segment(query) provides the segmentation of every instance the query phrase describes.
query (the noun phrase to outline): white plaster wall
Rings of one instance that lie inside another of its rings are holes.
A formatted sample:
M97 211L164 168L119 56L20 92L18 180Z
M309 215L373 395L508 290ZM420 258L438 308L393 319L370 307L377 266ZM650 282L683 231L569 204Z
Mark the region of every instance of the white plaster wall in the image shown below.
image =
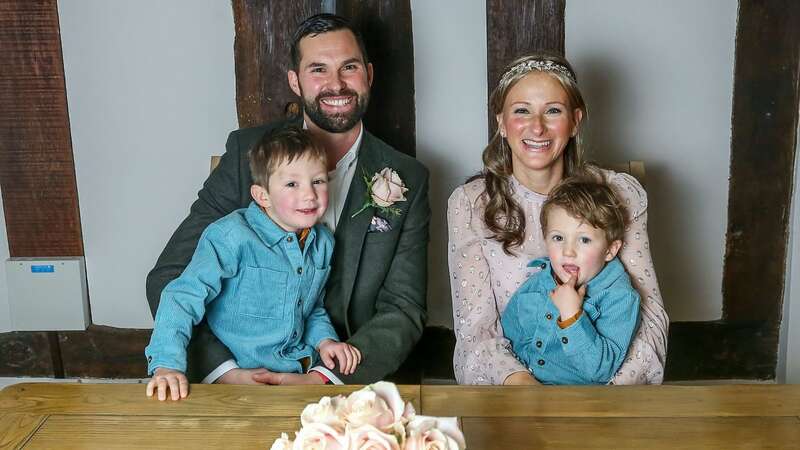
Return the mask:
M800 158L796 158L795 175L795 183L792 206L792 222L790 236L790 244L788 253L786 286L784 300L784 313L781 325L780 344L778 356L777 378L779 382L791 383L796 384L800 383L800 235L800 207L798 203L800 199L800 190L797 185L798 167L800 163ZM800 128L798 130L796 149L800 149Z
M430 229L431 241L429 248L429 292L428 296L429 324L452 327L452 313L446 251L447 243L446 214L447 200L451 192L469 176L481 169L481 153L487 141L486 10L483 0L418 0L412 2L412 16L414 36L417 156L431 171L430 201L432 213Z
M3 230L0 234L0 260L3 264L3 268L0 271L0 333L4 332L11 331L9 304L8 293L8 287L5 268L5 262L9 255L9 251L4 211L2 197L0 194L0 230Z
M223 153L227 133L236 127L233 45L234 32L231 2L215 0L140 0L133 2L98 0L60 0L59 9L68 102L93 322L102 325L136 328L151 327L152 321L145 297L144 279L172 232L183 218L208 172L210 155Z
M733 71L737 2L728 0L645 2L637 0L569 0L566 9L566 54L574 66L589 107L588 138L592 158L602 162L641 160L646 162L646 186L649 196L648 221L651 247L665 304L672 321L714 320L721 317L721 296L722 267L727 219L727 202L730 150Z

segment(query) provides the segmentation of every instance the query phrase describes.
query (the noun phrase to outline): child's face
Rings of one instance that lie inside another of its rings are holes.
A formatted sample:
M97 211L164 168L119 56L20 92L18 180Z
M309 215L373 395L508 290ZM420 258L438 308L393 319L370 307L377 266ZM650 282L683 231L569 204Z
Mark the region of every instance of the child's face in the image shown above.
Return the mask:
M621 245L621 241L608 242L603 231L569 215L563 208L555 207L548 212L547 219L547 229L545 235L548 255L554 272L562 283L566 283L571 276L577 276L576 287L584 284L598 274L603 268L606 262L611 261L616 255Z
M269 178L269 185L267 190L254 184L251 189L251 193L256 202L263 208L271 219L282 228L287 231L295 232L302 229L311 227L318 222L325 212L328 205L328 197L327 170L323 162L315 158L301 157L291 162L279 165Z

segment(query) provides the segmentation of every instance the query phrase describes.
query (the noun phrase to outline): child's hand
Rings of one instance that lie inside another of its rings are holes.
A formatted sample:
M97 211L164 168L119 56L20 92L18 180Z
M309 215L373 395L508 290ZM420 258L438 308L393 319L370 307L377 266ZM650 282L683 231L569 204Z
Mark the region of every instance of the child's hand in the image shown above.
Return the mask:
M345 343L336 342L330 339L325 339L320 344L318 350L324 364L329 370L335 368L334 358L338 360L339 364L339 369L343 374L348 375L354 373L356 366L361 362L361 353L357 348Z
M146 389L146 396L152 397L157 387L157 396L160 401L166 400L167 390L169 390L173 401L176 401L182 398L186 398L189 393L189 383L184 373L173 369L159 367L155 371L152 378L148 383Z
M561 320L565 320L575 315L581 310L586 290L585 284L576 290L575 287L577 277L574 273L565 283L557 287L554 291L550 293L550 298L553 303L559 310Z

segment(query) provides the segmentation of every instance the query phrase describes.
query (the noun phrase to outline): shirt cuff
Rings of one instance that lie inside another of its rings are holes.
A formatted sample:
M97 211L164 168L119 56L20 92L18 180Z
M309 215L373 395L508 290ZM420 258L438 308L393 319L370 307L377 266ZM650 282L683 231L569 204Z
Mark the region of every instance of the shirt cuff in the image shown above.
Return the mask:
M322 374L330 380L333 384L340 385L344 385L344 383L335 375L330 370L323 366L315 366L308 370L309 372L314 371L318 372Z
M233 369L238 369L239 367L234 359L230 359L225 361L202 380L202 384L213 384L216 380L229 371Z

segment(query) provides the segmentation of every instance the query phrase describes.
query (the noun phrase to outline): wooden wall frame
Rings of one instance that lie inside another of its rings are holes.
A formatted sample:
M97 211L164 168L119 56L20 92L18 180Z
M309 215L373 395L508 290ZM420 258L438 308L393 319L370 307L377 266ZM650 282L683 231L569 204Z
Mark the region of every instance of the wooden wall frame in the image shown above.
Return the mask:
M0 109L0 189L2 193L10 257L80 256L84 255L67 103L57 4L56 0L2 0L0 4ZM0 375L63 376L57 335L53 332L15 332L0 334Z
M722 288L723 298L723 316L719 321L674 323L671 328L666 377L674 380L695 379L775 379L780 326L782 315L791 200L793 190L799 102L798 69L800 62L800 4L792 0L759 1L755 0L740 0L736 35L728 219Z
M715 379L773 379L775 374L782 307L790 207L798 123L800 47L800 3L790 0L767 2L740 0L736 45L728 227L723 283L723 319L709 322L678 322L671 325L666 376L668 380ZM56 0L1 0L0 9L0 133L0 174L11 256L83 255L64 82ZM283 69L263 62L289 58L273 46L270 54L252 56L267 73L249 72L238 63L246 52L265 47L264 40L248 40L247 33L284 38L300 17L320 11L337 11L353 16L365 32L368 49L376 63L391 54L372 49L374 45L400 46L402 58L409 59L408 74L390 73L412 81L396 94L399 113L387 119L386 141L412 155L414 137L413 100L413 44L410 34L411 20L408 0L371 2L307 0L271 10L267 1L233 1L236 25L237 91L240 123L243 127L280 117L291 100ZM0 334L0 375L23 376L135 377L144 375L144 360L139 350L148 342L149 330L127 330L92 326L85 332ZM564 0L487 0L488 77L490 90L503 66L520 54L541 48L564 53ZM49 202L59 209L43 218L33 202L48 192L56 196ZM35 191L30 180L39 180L46 169L51 189ZM382 137L381 125L368 123L368 127ZM386 45L386 33L403 37ZM269 13L273 20L281 29L267 27ZM262 24L260 28L246 28L246 22ZM395 108L374 103L370 109ZM41 224L61 223L57 230ZM377 39L369 30L379 30Z

